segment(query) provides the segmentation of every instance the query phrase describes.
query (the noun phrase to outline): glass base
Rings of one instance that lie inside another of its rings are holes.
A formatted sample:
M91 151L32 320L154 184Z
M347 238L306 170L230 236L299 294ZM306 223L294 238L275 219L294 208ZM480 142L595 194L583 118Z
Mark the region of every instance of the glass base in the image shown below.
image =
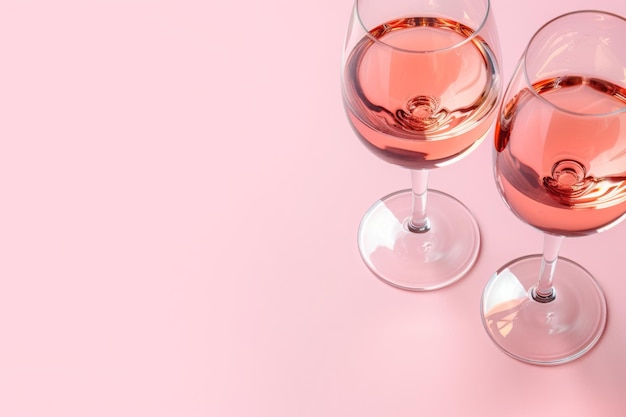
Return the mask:
M471 269L479 253L480 235L478 225L469 210L458 200L442 192L431 190L427 191L427 205L430 230L424 233L410 232L407 225L412 209L412 190L404 190L389 195L379 200L368 210L361 223L358 236L358 244L362 258L371 271L388 284L405 290L422 291L435 290L449 285L459 280Z
M587 352L598 342L605 328L607 317L607 309L604 295L600 287L588 271L571 260L559 257L557 261L553 284L557 297L552 301L543 303L535 301L532 297L532 291L537 282L541 266L541 255L532 255L515 260L504 266L492 276L484 291L482 299L482 317L485 328L492 339L503 351L517 360L537 365L558 365L574 360Z

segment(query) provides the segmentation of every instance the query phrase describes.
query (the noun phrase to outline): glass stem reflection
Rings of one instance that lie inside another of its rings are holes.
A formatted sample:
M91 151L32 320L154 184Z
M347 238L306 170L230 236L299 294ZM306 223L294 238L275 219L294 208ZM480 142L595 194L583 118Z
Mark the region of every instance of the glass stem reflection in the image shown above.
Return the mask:
M532 292L532 298L538 302L545 303L553 301L556 297L556 293L553 287L553 280L559 253L564 237L545 233L544 236L544 245L539 280L537 285Z
M414 168L411 172L412 194L412 215L408 222L407 226L410 231L416 233L424 233L430 230L430 223L428 219L426 210L428 181L429 171L424 169L418 170Z

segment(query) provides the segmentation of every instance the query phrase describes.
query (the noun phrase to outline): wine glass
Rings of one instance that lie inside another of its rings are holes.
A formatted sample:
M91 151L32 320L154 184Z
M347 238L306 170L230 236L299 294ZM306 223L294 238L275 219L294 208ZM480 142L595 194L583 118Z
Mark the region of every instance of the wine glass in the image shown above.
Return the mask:
M624 218L626 210L626 49L623 45L626 34L626 20L622 17L602 11L576 11L558 17L545 24L531 39L507 88L496 125L494 160L497 187L507 206L521 220L544 233L544 254L523 257L503 265L489 280L482 297L482 319L488 334L502 350L518 360L539 365L561 364L580 357L596 344L603 332L607 316L606 302L602 290L591 274L580 265L558 255L564 237L585 236L605 230Z
M495 24L488 0L355 0L344 49L342 81L343 102L350 123L357 136L377 157L410 170L412 188L390 194L376 202L367 212L361 222L358 235L360 253L367 266L383 281L403 289L421 291L437 289L456 282L472 267L479 253L480 237L478 225L469 210L455 198L427 187L429 170L455 162L475 149L493 125L501 93L501 80L498 60L500 52Z

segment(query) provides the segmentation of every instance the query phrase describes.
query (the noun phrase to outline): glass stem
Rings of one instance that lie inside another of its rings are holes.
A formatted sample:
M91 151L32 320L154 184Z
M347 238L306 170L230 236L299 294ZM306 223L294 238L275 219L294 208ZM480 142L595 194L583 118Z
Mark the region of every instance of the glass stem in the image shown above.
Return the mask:
M556 297L556 293L553 287L553 280L559 253L564 237L550 234L544 234L544 245L539 280L536 287L532 290L532 298L536 301L543 303L547 303L553 301Z
M426 207L427 201L427 195L429 171L424 169L413 169L411 172L412 196L412 214L407 226L410 231L416 233L424 233L430 230L430 223L427 217Z

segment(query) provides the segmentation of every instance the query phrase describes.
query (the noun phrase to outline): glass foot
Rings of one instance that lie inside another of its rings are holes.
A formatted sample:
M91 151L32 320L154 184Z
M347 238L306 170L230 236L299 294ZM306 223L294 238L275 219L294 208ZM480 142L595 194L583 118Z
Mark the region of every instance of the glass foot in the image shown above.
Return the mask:
M532 255L515 260L504 266L492 276L484 291L482 299L482 317L485 328L492 339L503 351L518 360L537 365L556 365L572 361L589 351L599 340L604 330L607 317L607 309L604 294L592 275L582 267L569 259L558 257L553 284L556 296L553 301L543 303L535 301L531 296L540 272L542 255Z
M439 289L458 281L471 269L479 253L480 241L480 234L478 226L470 211L458 200L444 193L428 189L427 197L428 217L431 229L423 234L409 231L407 224L411 215L412 203L412 190L404 190L389 195L379 200L368 210L361 223L358 236L358 244L362 258L371 271L388 284L405 290L424 291Z

